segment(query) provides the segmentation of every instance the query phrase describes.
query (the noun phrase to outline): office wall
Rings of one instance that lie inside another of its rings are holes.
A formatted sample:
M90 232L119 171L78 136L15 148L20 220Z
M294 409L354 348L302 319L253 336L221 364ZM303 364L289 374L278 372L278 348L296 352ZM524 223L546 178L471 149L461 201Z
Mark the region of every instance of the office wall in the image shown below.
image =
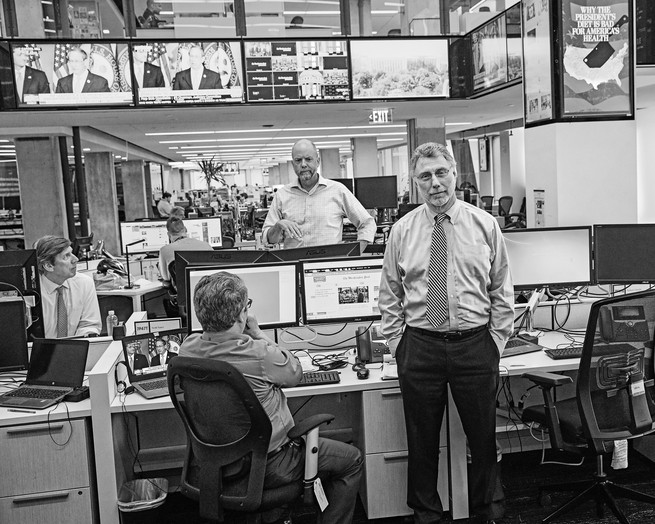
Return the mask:
M638 213L637 220L641 223L651 223L655 222L655 149L653 146L655 143L655 107L646 107L648 108L638 109L636 113L637 131L637 173L638 195Z

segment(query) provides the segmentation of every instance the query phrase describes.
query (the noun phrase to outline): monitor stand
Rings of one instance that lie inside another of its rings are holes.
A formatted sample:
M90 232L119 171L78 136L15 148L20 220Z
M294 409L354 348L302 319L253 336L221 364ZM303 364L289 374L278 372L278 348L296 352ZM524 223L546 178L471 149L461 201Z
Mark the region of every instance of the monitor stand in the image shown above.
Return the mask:
M534 313L539 304L542 300L545 292L545 288L536 288L532 293L528 301L525 313L525 329L521 331L521 334L525 334L533 336L537 333L534 329Z

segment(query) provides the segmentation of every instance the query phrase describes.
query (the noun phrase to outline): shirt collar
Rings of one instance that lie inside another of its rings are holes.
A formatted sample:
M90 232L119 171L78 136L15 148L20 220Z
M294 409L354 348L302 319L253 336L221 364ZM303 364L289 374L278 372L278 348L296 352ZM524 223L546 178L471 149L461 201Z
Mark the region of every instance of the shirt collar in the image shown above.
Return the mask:
M445 213L449 218L451 223L455 223L460 213L461 207L461 201L456 198L453 204ZM425 208L428 217L431 223L434 222L437 213L433 211L430 207L426 205Z
M309 191L306 191L300 184L297 177L296 178L292 183L291 181L291 187L293 188L297 188L302 191L306 193L310 194L316 190L319 186L327 186L327 183L325 178L319 173L319 176L317 184Z
M53 282L49 279L43 275L41 275L40 280L42 290L49 294L54 294L59 287L59 285ZM68 278L62 285L65 289L69 288Z

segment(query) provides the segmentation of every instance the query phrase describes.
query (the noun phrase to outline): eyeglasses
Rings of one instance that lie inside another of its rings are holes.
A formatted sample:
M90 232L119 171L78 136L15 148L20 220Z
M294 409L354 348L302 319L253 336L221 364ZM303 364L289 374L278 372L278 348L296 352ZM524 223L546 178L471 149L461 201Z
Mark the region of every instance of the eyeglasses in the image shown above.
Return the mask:
M252 303L253 302L251 298L248 298L246 306L246 308L250 309L249 308L251 307Z

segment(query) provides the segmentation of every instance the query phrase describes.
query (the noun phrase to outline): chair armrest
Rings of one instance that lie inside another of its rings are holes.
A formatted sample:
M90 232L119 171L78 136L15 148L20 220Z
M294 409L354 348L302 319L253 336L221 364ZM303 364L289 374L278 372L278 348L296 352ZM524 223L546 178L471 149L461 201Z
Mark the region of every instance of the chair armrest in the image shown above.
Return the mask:
M550 388L560 386L568 383L572 383L572 378L565 375L560 375L553 373L536 371L534 372L526 373L522 374L522 378L527 378L539 386L545 388Z
M291 439L295 439L306 434L311 430L319 426L324 423L330 423L336 416L329 414L316 414L300 421L288 432L288 437Z

